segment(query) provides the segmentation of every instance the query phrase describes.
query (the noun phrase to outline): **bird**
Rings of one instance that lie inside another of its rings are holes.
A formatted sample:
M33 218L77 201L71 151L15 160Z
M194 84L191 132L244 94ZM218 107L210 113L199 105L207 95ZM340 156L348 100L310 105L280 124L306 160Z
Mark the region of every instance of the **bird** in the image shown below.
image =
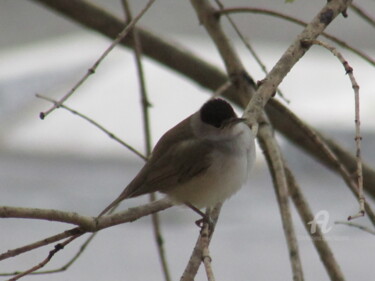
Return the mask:
M233 108L226 100L219 98L215 98L204 103L199 110L182 121L165 133L156 144L148 160L139 172L118 197L101 212L98 217L105 215L123 200L158 191L171 199L175 204L186 205L203 216L202 208L215 206L218 202L223 202L237 192L247 180L249 172L253 167L255 160L255 138L245 119L237 117Z

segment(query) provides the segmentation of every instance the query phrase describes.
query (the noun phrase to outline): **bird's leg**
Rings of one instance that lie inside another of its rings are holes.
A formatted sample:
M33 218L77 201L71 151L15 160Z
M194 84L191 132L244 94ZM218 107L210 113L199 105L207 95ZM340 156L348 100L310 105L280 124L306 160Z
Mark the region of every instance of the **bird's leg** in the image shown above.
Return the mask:
M195 212L201 216L203 217L195 222L198 227L202 228L204 223L208 223L209 224L209 228L211 229L213 225L213 223L209 215L205 213L204 213L199 209L190 203L188 202L183 203Z

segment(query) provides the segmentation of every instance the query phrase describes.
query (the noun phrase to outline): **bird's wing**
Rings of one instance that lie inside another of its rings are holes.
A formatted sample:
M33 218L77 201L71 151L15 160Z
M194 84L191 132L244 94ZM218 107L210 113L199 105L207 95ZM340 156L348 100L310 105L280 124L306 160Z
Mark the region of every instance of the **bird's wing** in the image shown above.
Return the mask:
M190 124L190 116L171 129L159 140L154 149L152 156L134 179L129 184L117 198L98 215L101 216L105 214L124 199L141 195L157 191L166 191L178 184L186 182L192 177L204 172L209 166L211 162L210 157L212 149L212 145L208 142L197 140L193 134L192 130L186 129Z
M161 156L160 153L156 159L152 157L135 178L127 187L128 197L133 197L152 192L159 191L164 192L175 186L186 182L193 177L198 175L206 171L210 165L211 161L210 157L212 149L212 145L208 142L201 141L194 139L188 139L171 145Z

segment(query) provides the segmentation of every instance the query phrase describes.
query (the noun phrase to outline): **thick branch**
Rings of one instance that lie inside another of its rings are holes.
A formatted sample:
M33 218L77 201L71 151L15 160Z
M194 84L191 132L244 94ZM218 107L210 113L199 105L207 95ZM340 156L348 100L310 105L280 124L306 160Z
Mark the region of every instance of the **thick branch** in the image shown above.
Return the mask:
M190 0L197 14L199 20L206 30L215 44L224 62L228 76L237 90L236 96L240 97L241 105L247 104L249 100L254 93L255 85L253 81L246 72L244 67L229 39L223 31L214 7L207 1L195 0Z

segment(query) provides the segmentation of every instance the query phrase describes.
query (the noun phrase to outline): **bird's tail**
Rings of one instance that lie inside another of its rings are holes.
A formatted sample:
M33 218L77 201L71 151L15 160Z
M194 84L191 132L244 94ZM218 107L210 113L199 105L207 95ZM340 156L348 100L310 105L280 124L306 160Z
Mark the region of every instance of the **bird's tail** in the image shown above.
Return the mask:
M106 214L112 210L114 208L122 201L126 198L126 196L125 198L122 194L118 197L111 203L102 211L101 212L98 216L99 217L100 217Z

